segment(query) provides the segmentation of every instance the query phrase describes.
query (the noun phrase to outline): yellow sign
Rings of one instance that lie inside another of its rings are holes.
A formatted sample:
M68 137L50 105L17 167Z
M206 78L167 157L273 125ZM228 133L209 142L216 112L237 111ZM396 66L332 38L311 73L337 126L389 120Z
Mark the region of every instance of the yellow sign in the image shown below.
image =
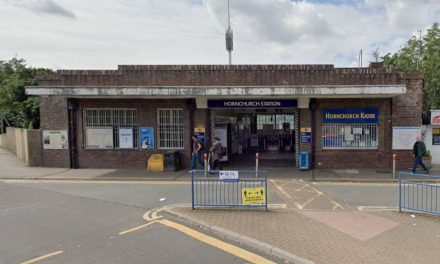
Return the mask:
M242 204L245 205L263 204L266 202L265 197L265 192L264 188L242 188Z
M197 132L195 133L200 132L206 133L205 132L205 128L203 127L196 127L198 128L194 128L194 132Z
M301 128L301 132L312 132L311 128Z

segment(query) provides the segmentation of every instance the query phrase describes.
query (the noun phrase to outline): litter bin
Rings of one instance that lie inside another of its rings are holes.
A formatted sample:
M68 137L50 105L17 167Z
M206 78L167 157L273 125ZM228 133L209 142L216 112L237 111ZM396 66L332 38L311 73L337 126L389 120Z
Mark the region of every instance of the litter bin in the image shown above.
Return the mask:
M299 158L299 166L300 170L309 170L310 168L309 156L309 152L307 151L300 151Z
M178 151L172 151L170 152L166 152L164 155L164 167L165 171L176 171L180 169L181 167L181 161L180 152Z

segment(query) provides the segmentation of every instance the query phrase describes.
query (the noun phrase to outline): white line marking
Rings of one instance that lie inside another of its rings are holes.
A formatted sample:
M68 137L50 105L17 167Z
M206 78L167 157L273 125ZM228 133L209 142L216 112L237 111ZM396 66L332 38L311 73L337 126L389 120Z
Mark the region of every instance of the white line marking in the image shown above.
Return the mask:
M136 180L128 180L124 181L118 180L75 180L68 179L70 180L58 179L0 179L0 182L5 183L55 183L84 184L88 183L93 184L124 184L131 185L135 184L137 185L141 184L150 185L189 185L192 183L189 181L152 181L146 180L142 181Z
M398 207L382 206L357 206L357 209L360 211L394 211L398 210Z
M22 264L29 264L37 262L41 260L47 259L47 258L58 255L63 253L63 251L55 251L57 252L53 252L49 254L48 254L32 259L25 262L20 263Z
M268 208L277 209L281 208L285 208L288 206L285 204L268 204Z
M137 227L132 228L124 231L122 231L119 233L117 234L122 235L132 232L133 232L146 227L157 222L158 221L151 221L153 222L149 222L143 225L141 225Z
M168 206L164 206L162 207L149 210L148 211L144 213L143 218L147 221L152 221L164 217L157 214L169 207Z

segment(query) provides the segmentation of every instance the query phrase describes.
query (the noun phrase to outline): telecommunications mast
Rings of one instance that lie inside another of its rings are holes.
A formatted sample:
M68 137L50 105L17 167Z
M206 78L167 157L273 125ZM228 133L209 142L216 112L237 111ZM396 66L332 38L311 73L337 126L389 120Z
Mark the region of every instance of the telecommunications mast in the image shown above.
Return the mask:
M228 1L228 27L225 33L226 47L227 52L228 50L229 56L229 65L231 65L231 55L233 48L233 32L230 26L230 19L229 4L229 0Z

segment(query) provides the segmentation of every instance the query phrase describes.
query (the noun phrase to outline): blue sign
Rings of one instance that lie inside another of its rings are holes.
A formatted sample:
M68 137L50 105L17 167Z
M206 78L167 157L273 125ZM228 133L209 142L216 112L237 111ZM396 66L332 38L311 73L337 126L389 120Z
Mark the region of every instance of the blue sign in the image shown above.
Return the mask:
M196 137L198 142L202 144L202 148L204 146L205 142L205 128L194 128L194 134Z
M324 109L322 112L322 122L325 123L378 123L379 119L379 108L342 108L340 109Z
M297 100L281 100L249 99L245 99L241 100L208 100L208 108L241 108L256 109L279 108L297 108Z
M219 177L220 181L232 183L239 182L239 172L237 171L220 171L219 173Z
M154 149L154 128L152 127L143 127L145 128L140 128L140 141L141 149L147 149L151 150Z
M312 138L311 132L301 132L301 143L310 144L312 140L311 138Z

